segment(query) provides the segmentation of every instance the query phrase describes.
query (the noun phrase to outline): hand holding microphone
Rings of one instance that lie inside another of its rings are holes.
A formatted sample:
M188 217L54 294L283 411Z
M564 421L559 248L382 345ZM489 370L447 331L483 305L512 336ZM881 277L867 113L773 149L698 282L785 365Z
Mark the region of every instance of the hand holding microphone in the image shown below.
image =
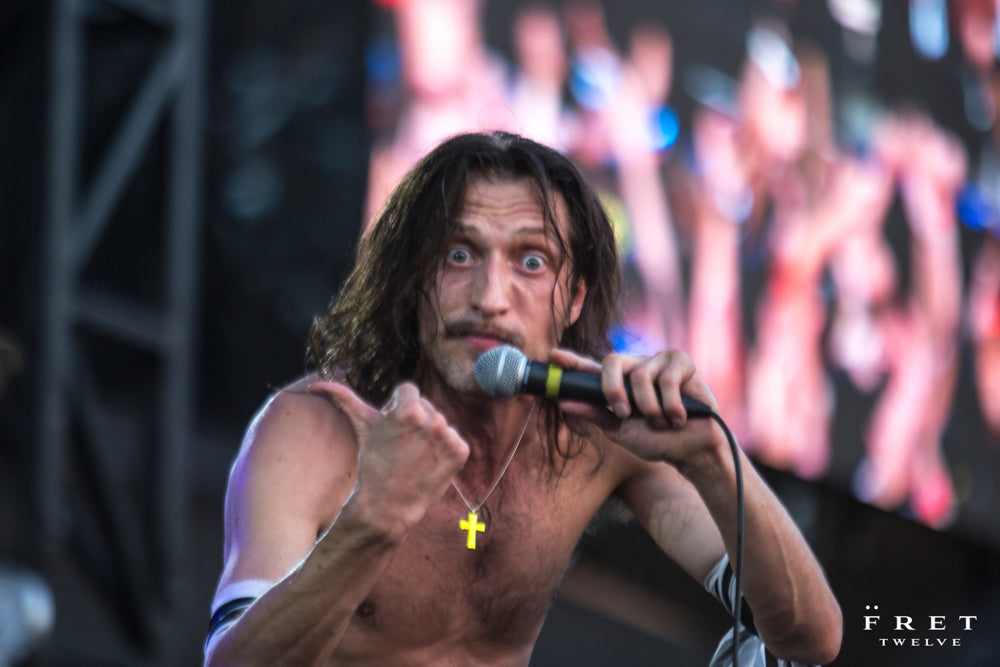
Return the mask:
M520 350L507 344L489 350L482 354L476 362L475 373L478 384L486 394L500 398L506 398L522 393L545 397L552 400L563 399L574 400L604 406L608 404L601 385L601 376L581 371L565 370L553 364L528 359ZM707 404L690 397L682 395L681 400L689 416L708 416L715 413ZM634 412L638 410L630 383L626 379L625 386L630 404Z

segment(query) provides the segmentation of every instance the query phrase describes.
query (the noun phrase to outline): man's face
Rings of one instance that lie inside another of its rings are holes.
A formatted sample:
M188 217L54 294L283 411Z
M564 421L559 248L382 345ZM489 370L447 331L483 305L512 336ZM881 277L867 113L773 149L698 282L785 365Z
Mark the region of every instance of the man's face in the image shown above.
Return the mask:
M533 358L546 358L564 330L578 318L586 289L582 287L571 297L568 286L569 259L564 260L555 238L545 225L543 211L528 180L489 181L481 177L470 180L463 211L450 238L432 287L430 303L422 303L419 312L420 344L428 360L452 389L479 392L474 376L474 363L483 352L505 342L516 346ZM565 203L557 197L556 215L561 235L568 237Z

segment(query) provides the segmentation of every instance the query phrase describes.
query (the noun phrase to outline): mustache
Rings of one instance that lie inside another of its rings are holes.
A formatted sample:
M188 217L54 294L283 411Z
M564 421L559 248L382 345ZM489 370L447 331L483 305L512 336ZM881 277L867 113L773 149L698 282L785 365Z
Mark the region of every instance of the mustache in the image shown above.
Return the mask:
M486 325L481 322L466 320L458 320L444 323L444 332L446 337L453 338L475 335L487 336L496 338L502 342L522 349L525 343L524 338L515 332L492 326Z

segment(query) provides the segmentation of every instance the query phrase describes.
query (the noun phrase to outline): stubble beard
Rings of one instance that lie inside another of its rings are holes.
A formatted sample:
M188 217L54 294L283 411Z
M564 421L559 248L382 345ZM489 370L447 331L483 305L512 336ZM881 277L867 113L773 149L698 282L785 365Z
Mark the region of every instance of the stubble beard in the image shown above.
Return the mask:
M425 373L436 377L444 387L460 394L479 396L485 396L475 377L475 364L478 358L471 358L468 350L457 343L465 336L477 332L487 332L495 336L502 342L521 349L524 345L524 338L512 332L496 330L478 323L463 321L441 323L438 331L421 342L424 351Z

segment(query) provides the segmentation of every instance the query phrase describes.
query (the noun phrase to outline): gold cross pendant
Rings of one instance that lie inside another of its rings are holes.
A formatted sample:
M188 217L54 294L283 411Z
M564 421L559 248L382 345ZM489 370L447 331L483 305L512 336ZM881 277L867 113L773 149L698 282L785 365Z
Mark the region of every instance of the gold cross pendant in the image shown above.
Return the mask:
M485 524L478 522L477 514L473 512L469 512L467 520L460 520L460 529L468 532L467 539L467 549L476 549L476 532L485 532Z

